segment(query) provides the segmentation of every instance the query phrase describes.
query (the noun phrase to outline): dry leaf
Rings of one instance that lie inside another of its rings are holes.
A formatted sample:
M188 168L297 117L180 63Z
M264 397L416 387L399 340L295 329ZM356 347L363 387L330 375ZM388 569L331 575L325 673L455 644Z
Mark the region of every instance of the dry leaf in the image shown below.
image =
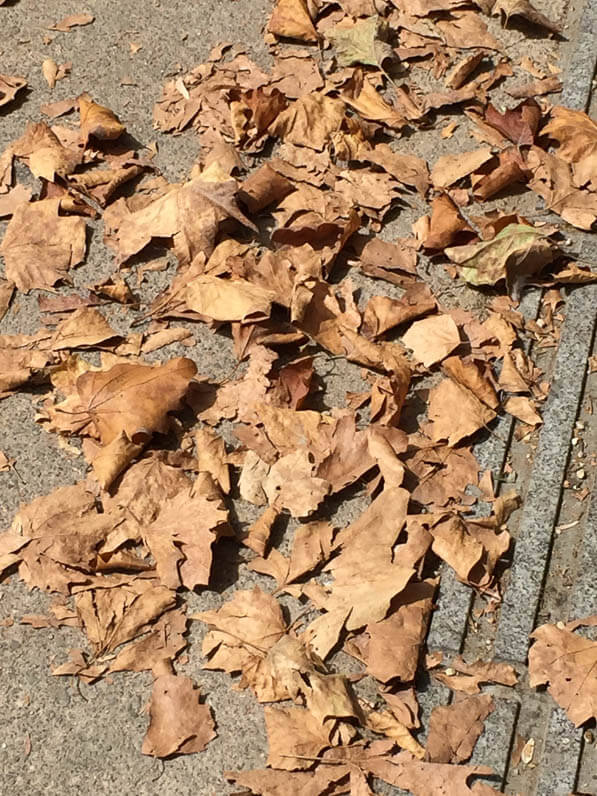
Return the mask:
M110 206L104 214L106 242L115 248L122 263L139 252L155 238L170 238L176 255L181 263L191 262L195 256L202 253L208 256L213 252L220 223L229 217L254 230L254 226L239 210L235 200L236 183L233 179L223 183L203 182L199 177L170 190L141 209L131 211L124 199L119 199Z
M59 22L49 27L48 29L63 32L69 32L74 27L81 26L85 26L92 23L95 19L93 15L84 13L73 14L66 17Z
M373 66L381 69L384 61L395 57L394 52L389 44L382 40L384 29L379 16L372 16L347 25L344 21L330 29L326 30L326 38L332 43L339 66L352 66L358 64Z
M103 445L107 445L123 432L130 441L139 444L146 442L154 432L165 433L168 429L168 413L178 409L192 379L196 373L196 364L188 359L178 358L153 366L134 364L118 364L107 370L86 372L77 379L76 387L82 407L81 412L87 415Z
M543 27L554 33L561 33L561 27L541 13L527 0L496 0L492 12L493 15L501 14L505 20L506 26L511 16L520 16L536 25Z
M577 727L596 716L597 712L597 643L575 632L584 627L594 627L597 623L597 618L593 616L588 618L572 621L561 628L555 625L545 624L541 626L530 635L534 640L529 652L529 682L532 688L547 683L549 692L557 703L565 710L570 720Z
M404 345L412 351L414 357L427 368L445 358L456 348L460 345L460 337L458 329L452 317L447 315L435 315L413 323L402 338Z
M59 281L67 278L69 269L84 260L86 249L86 223L81 217L59 216L60 199L47 199L31 203L24 203L17 207L7 228L0 249L4 258L6 277L15 283L16 287L24 293L34 288L45 289L50 288Z
M305 0L277 0L276 5L270 18L267 28L268 32L279 37L298 39L309 42L318 40L318 35L315 29L310 15Z
M491 149L488 147L472 151L451 155L446 155L442 156L438 159L431 172L431 181L436 188L447 188L468 175L477 170L492 157Z
M272 303L275 297L275 293L245 280L229 280L207 275L199 275L188 283L185 294L186 303L189 308L203 316L219 321L239 321L245 323L255 322L269 317Z
M540 272L546 265L554 260L557 250L549 238L552 229L545 230L527 225L513 223L503 228L490 240L463 246L446 248L445 254L453 262L457 264L460 275L469 283L475 285L493 285L504 279L510 291L519 280L523 282L529 276Z
M96 103L86 94L82 94L78 99L80 115L80 129L82 142L86 145L91 136L99 141L114 140L120 137L125 131L125 127L110 109Z
M472 696L454 702L448 706L439 706L434 708L431 714L429 724L429 732L426 748L426 760L437 763L460 763L465 762L471 757L476 743L484 728L484 721L494 708L494 699L489 695L483 694L478 696Z
M14 99L18 92L27 86L27 81L25 78L0 74L0 107L9 103Z
M444 379L439 385L430 391L428 403L428 417L431 422L424 430L435 441L446 440L449 445L454 445L461 440L471 435L480 429L487 426L495 416L495 412L480 401L472 392L451 379Z
M141 749L143 754L159 757L168 757L174 754L190 754L202 751L212 739L216 737L215 727L209 706L199 703L200 694L191 678L179 675L165 674L156 678L153 685L150 707L150 724Z

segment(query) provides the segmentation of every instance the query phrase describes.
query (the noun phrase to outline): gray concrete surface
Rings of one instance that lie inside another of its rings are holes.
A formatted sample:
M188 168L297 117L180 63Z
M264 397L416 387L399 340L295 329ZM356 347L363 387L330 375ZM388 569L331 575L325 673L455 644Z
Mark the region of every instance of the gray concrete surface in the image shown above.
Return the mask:
M198 622L191 625L189 663L178 670L194 676L213 709L219 734L203 753L161 763L142 756L139 750L147 723L146 709L151 679L143 675L117 675L90 687L49 676L50 664L63 662L69 648L81 646L80 633L68 629L35 631L18 623L22 614L47 612L48 599L25 589L15 578L0 588L0 619L15 618L13 627L0 627L0 766L3 794L46 794L193 794L213 796L229 792L219 773L225 769L260 767L265 763L266 745L262 711L250 693L231 690L232 680L225 675L201 670L200 641L204 630ZM113 108L135 138L144 143L158 142L157 164L172 181L185 176L198 154L197 140L191 132L178 137L155 134L151 121L153 105L167 76L180 73L201 62L218 40L242 41L258 64L269 63L261 32L271 0L126 0L90 0L85 5L64 0L19 0L0 8L0 72L27 76L30 91L16 108L0 113L0 150L22 132L27 121L40 119L40 105L89 91L96 100ZM17 460L18 473L0 474L0 527L5 527L20 503L78 479L85 469L82 460L69 457L58 445L56 438L35 426L32 397L23 393L0 403L0 448ZM500 775L506 777L508 749L524 693L520 691L511 702L501 702L476 753L476 762L494 764ZM216 607L232 593L230 582L238 566L237 587L244 588L256 582L269 589L272 582L250 573L233 543L224 543L219 559L216 590L190 596L190 612ZM198 325L193 327L197 346L184 352L194 357L205 375L222 379L236 364L229 343ZM41 325L35 293L18 299L0 327L0 332L32 332ZM113 272L112 257L95 234L86 264L75 272L75 285L85 285ZM465 123L452 140L438 143L430 130L413 144L417 153L432 160L440 153L470 147ZM546 53L555 58L560 45L540 38L527 41L515 28L502 34L511 55ZM327 379L327 402L342 404L345 389L358 383L358 368L338 362ZM542 3L542 10L554 18L566 19L573 45L581 15L581 0ZM73 63L71 75L50 92L41 74L41 63L47 57ZM65 33L48 31L48 26L72 12L86 10L96 16L94 24ZM465 644L467 614L459 608L452 619L459 627L447 649L458 649ZM391 227L390 235L405 235L421 207L407 209ZM337 521L349 522L365 501L359 496L338 508ZM424 713L446 700L448 690L431 688L423 702ZM168 273L153 275L144 288L143 300L150 300L168 277ZM446 303L475 302L475 292L445 294ZM502 205L533 212L530 195ZM521 731L532 732L538 713L528 710L528 725L519 725ZM554 744L566 736L570 727L555 723ZM251 506L238 504L240 519L251 520ZM433 276L439 289L452 289L441 274ZM126 322L117 309L109 319L116 325ZM540 702L548 722L552 704L546 699ZM178 352L172 346L154 356L169 357ZM129 42L143 46L132 55ZM384 284L374 283L375 292L382 292Z

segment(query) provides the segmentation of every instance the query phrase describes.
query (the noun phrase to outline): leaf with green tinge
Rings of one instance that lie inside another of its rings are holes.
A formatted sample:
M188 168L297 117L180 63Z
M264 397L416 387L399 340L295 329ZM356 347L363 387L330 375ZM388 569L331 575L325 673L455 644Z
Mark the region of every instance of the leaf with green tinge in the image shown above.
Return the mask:
M395 57L394 51L388 43L383 40L384 26L378 16L372 16L359 21L350 27L340 24L333 27L326 35L334 47L338 65L343 67L359 64L373 66L382 69L382 64L386 59Z
M554 228L538 229L526 224L508 224L493 239L463 246L445 248L445 255L459 267L460 276L469 283L475 285L493 285L505 278L509 289L519 279L539 272L554 259L557 249L549 238Z

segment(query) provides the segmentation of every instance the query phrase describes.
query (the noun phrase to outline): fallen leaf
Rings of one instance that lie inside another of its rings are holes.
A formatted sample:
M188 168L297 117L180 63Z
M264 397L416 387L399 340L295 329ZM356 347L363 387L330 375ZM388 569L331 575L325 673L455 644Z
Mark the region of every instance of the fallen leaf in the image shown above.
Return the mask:
M204 182L197 177L169 191L140 209L131 211L125 200L120 198L105 211L104 218L106 242L115 248L122 263L139 252L155 238L170 238L176 255L181 263L189 263L199 252L209 256L215 247L216 236L221 222L228 218L233 218L251 229L257 229L239 210L235 200L237 186L234 180L221 183Z
M6 230L0 249L4 258L6 277L15 283L18 290L25 292L35 288L42 289L50 288L59 281L67 278L69 269L83 261L86 250L86 225L84 219L59 215L60 199L48 199L40 201L22 204L16 208Z
M561 33L562 30L560 26L541 13L527 0L496 0L492 12L493 15L501 14L505 17L506 25L512 16L520 16L536 25L543 27L554 33Z
M564 627L547 624L542 625L530 635L534 641L529 652L529 682L532 687L547 684L549 692L557 703L565 710L570 720L577 727L590 719L594 719L597 712L597 677L595 673L597 649L597 643L576 632L581 628L594 626L597 622L596 616L567 623Z
M107 370L90 371L77 378L76 387L81 404L81 412L87 415L103 445L107 445L123 432L132 443L145 443L154 432L165 433L168 429L168 413L178 408L191 380L196 375L196 364L189 359L177 358L164 363L152 366L137 364L118 364Z
M504 279L510 291L516 282L538 273L555 258L556 248L549 238L551 230L546 231L526 224L513 223L503 228L490 240L463 246L446 248L445 253L449 260L457 264L460 275L469 283L475 285L493 285Z
M499 793L487 785L482 792L477 789L477 783L471 788L468 784L469 779L474 776L493 774L492 769L481 766L456 766L448 764L419 762L414 760L406 751L387 759L375 759L367 762L367 769L375 776L401 789L411 791L414 796L442 796L447 793L462 796L488 796Z
M561 92L563 87L562 81L556 76L550 76L541 79L509 87L506 92L511 96L517 99L541 96L548 94Z
M54 30L62 32L69 32L74 27L81 26L85 26L92 23L95 19L93 15L84 13L79 14L73 14L66 17L59 22L49 27L50 30Z
M557 152L559 157L572 165L575 185L580 188L588 184L591 190L597 190L597 124L584 112L572 110L561 106L555 106L550 113L550 119L543 129L542 133L557 141L559 146Z
M339 66L351 66L358 64L373 66L381 69L384 61L395 57L393 49L382 38L384 31L380 16L373 16L359 20L350 25L343 22L325 31L326 37L333 45Z
M494 699L489 695L483 694L459 700L447 706L438 706L433 709L429 723L429 732L426 748L426 760L437 763L464 763L471 757L476 743L484 728L484 721L494 708Z
M507 109L501 114L490 102L485 112L485 121L504 135L517 146L530 145L534 143L542 115L541 108L533 98L525 100L513 109Z
M447 188L477 170L493 156L490 148L480 149L453 155L446 155L442 156L438 159L431 172L431 178L433 185L437 188Z
M27 81L25 78L0 74L0 107L8 104L16 98L17 93L27 86Z
M597 193L581 190L574 184L574 175L571 167L565 160L545 152L537 147L532 147L527 157L527 165L533 174L528 186L544 199L546 206L574 226L589 231L597 219Z
M119 138L125 131L125 127L110 109L96 103L86 94L81 94L78 99L80 115L80 130L82 141L86 146L91 136L99 141L114 140Z
M449 314L431 316L422 320L416 321L412 324L402 338L404 345L412 350L414 358L422 363L425 367L429 367L445 358L456 348L460 345L460 337L457 325Z
M495 416L495 412L484 404L469 390L449 378L444 380L430 391L427 412L430 423L423 430L435 441L446 440L449 445L454 445L461 440L471 435L480 429L487 426Z
M267 27L268 32L279 37L298 39L309 42L318 40L318 35L315 29L310 15L305 0L277 0L277 1Z
M216 737L215 727L209 706L199 703L200 693L191 678L179 675L165 674L156 678L153 685L150 707L150 723L142 747L142 753L156 757L168 757L175 754L190 754L202 751L212 739Z
M277 117L269 129L270 134L280 138L286 143L290 143L320 151L329 143L333 134L340 130L345 115L344 104L341 100L332 98L320 92L315 92L301 96Z
M245 280L229 280L207 275L200 275L189 282L185 295L186 302L188 307L199 314L217 321L237 321L248 323L264 319L270 316L272 302L275 297L275 293Z

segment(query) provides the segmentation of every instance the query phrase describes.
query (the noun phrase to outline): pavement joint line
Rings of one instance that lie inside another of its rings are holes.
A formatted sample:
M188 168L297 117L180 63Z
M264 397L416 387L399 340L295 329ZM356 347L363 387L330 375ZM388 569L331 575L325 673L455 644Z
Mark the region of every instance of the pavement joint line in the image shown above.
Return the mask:
M570 594L568 608L568 616L570 620L589 616L597 612L597 599L595 583L595 572L597 568L597 483L594 482L589 509L585 517L583 538L574 585Z
M564 710L559 707L554 707L551 713L543 748L542 758L539 762L539 776L536 790L537 796L568 796L575 791L582 741L582 730L576 730L568 719Z

